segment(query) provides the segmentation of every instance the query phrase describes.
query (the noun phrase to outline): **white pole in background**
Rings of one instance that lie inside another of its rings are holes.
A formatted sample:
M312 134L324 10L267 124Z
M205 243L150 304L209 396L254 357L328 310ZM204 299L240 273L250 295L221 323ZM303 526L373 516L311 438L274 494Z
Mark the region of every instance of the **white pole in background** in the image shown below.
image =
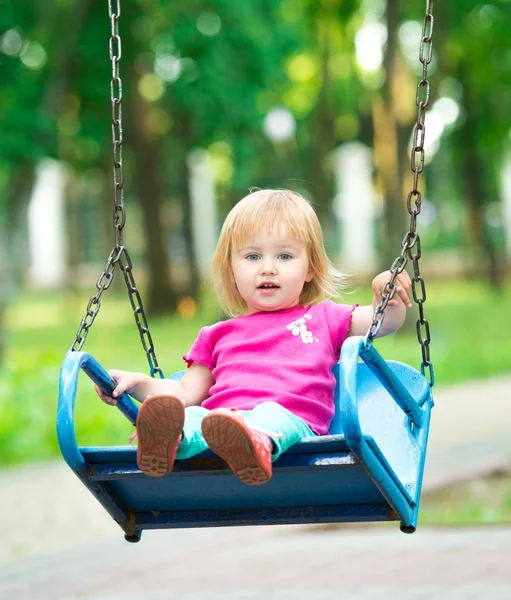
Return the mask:
M189 181L192 215L193 241L195 254L201 280L208 276L211 259L214 253L217 241L217 221L214 176L209 153L205 150L195 150L188 155L188 165L190 173Z
M335 169L336 195L334 199L334 211L339 223L341 249L340 254L340 267L349 273L357 274L370 273L375 269L375 233L374 229L375 209L375 195L372 182L372 174L373 166L371 149L358 142L351 142L343 145L335 151Z
M29 259L29 283L36 288L55 288L61 286L65 282L66 266L64 231L65 225L64 208L65 170L59 162L49 159L45 159L37 166L35 184L29 204L28 213Z

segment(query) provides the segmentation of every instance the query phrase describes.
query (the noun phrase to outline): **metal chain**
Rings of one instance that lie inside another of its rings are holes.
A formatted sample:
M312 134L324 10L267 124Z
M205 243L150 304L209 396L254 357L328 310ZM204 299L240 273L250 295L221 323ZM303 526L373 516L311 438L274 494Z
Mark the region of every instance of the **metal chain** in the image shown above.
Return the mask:
M372 322L366 336L366 344L370 344L380 330L384 317L385 310L389 302L394 296L396 292L396 278L405 268L410 259L413 265L412 290L413 299L418 304L419 316L416 325L417 336L422 352L421 372L424 376L427 367L429 371L429 385L434 386L434 375L433 368L430 358L430 330L428 321L424 317L424 304L426 300L426 292L425 283L420 273L419 262L421 255L421 248L420 237L416 230L417 218L421 211L422 195L418 188L419 182L419 175L424 171L425 153L424 149L425 131L425 111L429 104L430 94L430 85L427 77L429 65L432 59L433 9L433 0L426 0L426 11L422 31L419 54L419 59L422 65L422 77L418 83L416 95L416 103L418 110L417 120L414 126L411 156L411 168L413 175L413 186L407 197L407 208L410 215L410 223L409 230L403 239L400 254L394 261L390 269L391 277L385 284L382 290L382 300L375 309Z
M89 330L93 323L101 307L101 294L109 288L113 280L115 268L118 263L123 273L135 319L143 347L149 364L151 376L157 374L163 379L163 374L158 364L140 294L137 288L132 271L132 264L128 251L123 245L123 229L126 223L126 214L124 206L124 174L122 156L123 135L122 130L122 82L119 72L119 64L122 54L122 47L119 32L119 20L121 13L120 0L113 0L108 0L109 15L111 23L111 35L109 43L109 51L112 64L112 77L110 87L110 93L112 109L113 176L114 203L113 222L115 233L115 245L108 258L105 269L96 283L97 293L90 298L87 308L70 351L76 351L82 348ZM112 6L115 1L115 12Z
M128 252L126 248L122 246L119 258L119 265L123 273L130 301L144 351L149 365L151 376L158 374L159 378L164 378L163 372L159 366L155 352L152 338L143 306L141 297L136 285L133 275L132 268L132 263Z
M115 234L115 247L119 249L122 245L122 234L126 219L124 204L124 174L122 158L123 135L122 128L122 82L119 71L119 65L122 54L122 47L119 32L119 20L121 12L120 0L116 0L116 9L114 13L112 6L113 0L108 0L109 14L111 25L111 35L109 43L109 51L112 64L112 77L110 85L110 91L112 114L113 171L114 211L113 215Z

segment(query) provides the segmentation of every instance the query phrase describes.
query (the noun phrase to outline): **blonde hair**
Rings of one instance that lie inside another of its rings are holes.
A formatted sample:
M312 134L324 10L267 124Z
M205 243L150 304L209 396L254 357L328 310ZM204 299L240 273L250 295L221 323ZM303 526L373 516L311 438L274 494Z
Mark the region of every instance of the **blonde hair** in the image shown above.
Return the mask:
M307 244L308 259L313 275L312 280L305 283L299 299L300 304L306 306L316 304L340 292L345 278L332 264L325 251L322 231L317 215L309 203L300 194L287 190L259 190L251 193L236 204L227 216L221 230L216 250L212 262L212 271L215 290L220 306L225 313L231 317L248 313L248 307L237 289L231 267L232 253L247 241L263 231L270 233L277 223L284 225L291 236Z

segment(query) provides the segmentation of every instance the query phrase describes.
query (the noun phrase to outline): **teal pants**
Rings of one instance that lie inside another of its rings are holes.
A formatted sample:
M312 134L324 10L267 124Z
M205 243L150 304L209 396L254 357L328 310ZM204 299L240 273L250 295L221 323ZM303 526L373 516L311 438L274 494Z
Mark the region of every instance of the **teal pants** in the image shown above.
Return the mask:
M281 434L284 438L271 438L273 444L272 461L276 460L283 452L302 438L315 435L305 422L277 403L271 402L265 402L248 411L239 411L248 426ZM210 411L200 406L192 406L185 409L185 421L183 431L183 438L179 447L176 458L181 459L189 458L207 449L207 445L202 434L201 427L202 418Z

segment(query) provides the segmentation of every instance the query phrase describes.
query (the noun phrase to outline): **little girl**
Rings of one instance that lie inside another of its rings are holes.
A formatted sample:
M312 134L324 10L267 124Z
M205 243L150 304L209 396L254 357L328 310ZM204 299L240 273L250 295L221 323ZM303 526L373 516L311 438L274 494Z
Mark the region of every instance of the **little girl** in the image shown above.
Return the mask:
M155 379L143 374L114 370L109 373L117 384L111 398L97 391L104 402L114 405L119 394L127 392L142 403L136 422L138 439L137 464L148 477L163 477L172 470L175 459L189 458L209 448L224 460L243 484L260 485L272 477L272 461L303 437L326 434L334 413L335 379L331 370L339 358L341 346L348 335L365 335L372 321L374 309L381 300L381 290L390 277L390 272L381 273L372 282L374 297L372 306L343 305L325 299L338 291L343 276L334 269L325 252L320 225L315 213L306 200L296 193L283 190L261 190L250 194L235 206L225 220L212 264L216 292L222 309L232 318L203 328L184 359L189 369L180 381ZM407 307L411 306L409 295L411 281L404 270L397 278L397 293L388 305L379 335L391 334L402 325Z

